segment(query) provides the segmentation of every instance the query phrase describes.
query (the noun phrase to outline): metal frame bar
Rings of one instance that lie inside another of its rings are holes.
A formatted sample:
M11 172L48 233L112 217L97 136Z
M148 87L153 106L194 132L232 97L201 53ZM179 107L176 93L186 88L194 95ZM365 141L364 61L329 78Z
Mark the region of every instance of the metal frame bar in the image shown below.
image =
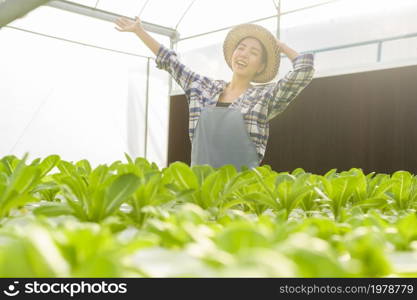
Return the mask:
M417 32L415 33L414 33L402 35L386 38L381 39L371 40L363 42L354 43L337 46L324 48L320 48L318 49L301 52L302 53L316 53L335 50L350 48L354 47L367 45L374 44L378 44L378 50L377 57L381 57L380 56L382 52L382 45L384 42L402 39L417 37Z
M144 146L144 156L145 160L147 158L148 138L148 126L149 106L149 88L150 82L149 84L150 78L150 59L149 57L147 61L146 80L146 87L145 106L145 134L144 139L145 137Z
M111 22L114 22L117 18L124 17L133 20L132 18L114 13L75 3L63 0L56 0L50 2L46 4L47 6L87 16ZM142 22L144 29L151 32L167 36L171 38L178 38L179 35L177 31L174 29L151 23L146 22Z
M150 0L146 0L146 1L142 6L138 14L139 18L140 17L146 7Z
M277 11L276 20L277 22L276 37L279 41L280 37L280 36L281 28L280 30L281 16L281 0L277 0L275 4L275 0L273 0L274 5Z
M183 13L176 25L175 28L177 30L180 24L184 18L185 16L191 8L196 1L197 0L192 0L186 9Z

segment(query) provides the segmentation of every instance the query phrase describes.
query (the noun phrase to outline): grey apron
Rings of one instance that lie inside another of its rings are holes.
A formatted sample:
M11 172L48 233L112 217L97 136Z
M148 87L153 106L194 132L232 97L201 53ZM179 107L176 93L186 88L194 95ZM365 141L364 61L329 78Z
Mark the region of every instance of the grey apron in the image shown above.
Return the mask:
M239 172L244 164L249 168L253 168L259 166L259 160L254 143L252 141L246 129L243 117L239 109L226 107L204 107L201 112L194 135L192 145L191 162L191 166L196 165L208 164L216 168L229 164L234 165Z

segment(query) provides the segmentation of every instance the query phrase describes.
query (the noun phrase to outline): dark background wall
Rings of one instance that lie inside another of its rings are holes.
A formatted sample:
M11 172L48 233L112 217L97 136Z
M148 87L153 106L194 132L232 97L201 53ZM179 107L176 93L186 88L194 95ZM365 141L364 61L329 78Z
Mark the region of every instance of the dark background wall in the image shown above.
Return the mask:
M315 78L289 106L286 110L270 122L270 135L264 160L261 164L268 164L276 171L291 171L299 167L316 174L323 174L335 167L340 172L354 167L362 168L365 174L374 171L380 173L392 173L398 170L407 170L417 175L417 66L405 67L320 78ZM191 146L188 134L188 114L187 103L184 95L171 96L168 164L178 160L190 164Z

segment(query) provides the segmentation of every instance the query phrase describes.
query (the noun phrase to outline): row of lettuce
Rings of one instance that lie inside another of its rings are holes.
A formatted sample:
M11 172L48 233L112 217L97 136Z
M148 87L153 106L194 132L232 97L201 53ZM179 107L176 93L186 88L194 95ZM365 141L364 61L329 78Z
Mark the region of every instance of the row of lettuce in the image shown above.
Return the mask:
M68 162L55 155L36 159L29 163L26 154L22 159L12 156L3 157L0 161L0 277L139 277L177 277L262 276L310 277L391 276L417 276L417 177L406 171L398 171L393 174L365 174L357 168L341 172L333 169L323 175L309 173L300 168L290 172L275 172L267 165L239 172L231 165L216 169L206 165L191 167L178 161L161 170L154 164L141 157L133 159L126 155L127 163L117 161L110 165L103 164L93 168L87 160Z

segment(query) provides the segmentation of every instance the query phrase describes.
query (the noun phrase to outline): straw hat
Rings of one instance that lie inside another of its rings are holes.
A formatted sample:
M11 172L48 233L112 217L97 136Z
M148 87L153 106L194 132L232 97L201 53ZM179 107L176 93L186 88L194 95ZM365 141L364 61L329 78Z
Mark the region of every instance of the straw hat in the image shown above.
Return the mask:
M279 46L277 44L277 40L271 32L262 26L254 24L241 24L231 29L227 35L223 44L224 57L229 67L231 68L231 58L235 49L241 40L248 37L252 37L258 39L263 45L266 51L266 56L267 56L265 69L259 74L254 77L252 81L258 83L265 83L270 81L275 78L279 68L280 62Z

